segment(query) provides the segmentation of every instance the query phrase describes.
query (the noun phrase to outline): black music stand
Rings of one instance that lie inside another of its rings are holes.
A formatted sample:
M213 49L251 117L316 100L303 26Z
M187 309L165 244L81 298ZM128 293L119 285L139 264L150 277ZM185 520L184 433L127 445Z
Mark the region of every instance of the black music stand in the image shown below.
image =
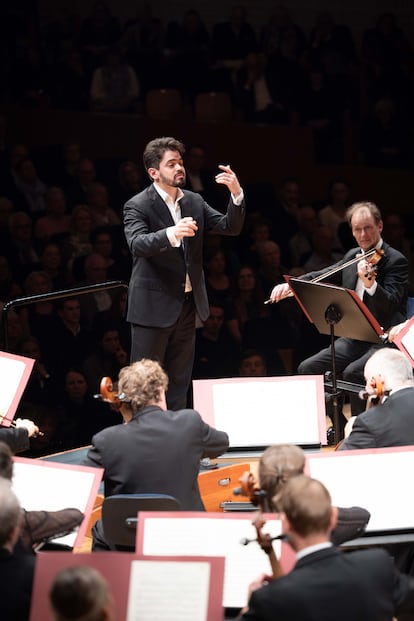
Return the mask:
M371 312L354 291L337 286L318 282L307 281L295 278L286 277L293 294L310 322L314 324L318 331L322 334L330 334L331 340L333 423L336 443L342 438L343 434L339 424L338 396L335 351L335 337L340 336L363 341L371 342L376 344L380 343L383 330Z

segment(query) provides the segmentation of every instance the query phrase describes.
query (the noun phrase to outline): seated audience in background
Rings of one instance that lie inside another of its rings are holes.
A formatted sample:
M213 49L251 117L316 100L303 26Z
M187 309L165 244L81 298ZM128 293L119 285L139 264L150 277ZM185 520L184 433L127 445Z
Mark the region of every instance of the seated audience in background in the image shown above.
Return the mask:
M89 184L86 193L86 201L91 213L93 221L93 227L104 226L120 226L121 220L116 211L109 205L109 195L105 184L94 182Z
M339 447L339 450L374 448L410 445L414 444L414 385L413 370L408 356L396 349L386 347L375 352L367 361L364 370L367 392L385 396L382 402L360 414L354 419L350 434Z
M312 251L312 245L311 241L313 233L318 226L318 217L314 208L310 206L304 206L300 208L297 216L298 230L288 241L290 265L294 267L301 267L306 259Z
M62 451L89 445L94 434L103 429L121 422L120 414L113 410L100 401L94 398L94 394L89 390L85 376L79 369L71 368L66 373L64 377L63 392L57 406L57 419L56 440ZM99 381L96 393L99 394Z
M39 257L35 248L33 237L33 226L31 217L23 211L16 211L10 215L9 222L9 237L7 245L7 256L9 260L12 271L18 284L22 284L27 275L38 266Z
M48 187L45 197L45 203L46 213L37 220L34 227L34 235L36 239L43 240L47 240L56 235L67 233L70 227L70 215L66 213L66 198L62 189L56 186Z
M246 264L240 268L235 278L235 282L231 296L236 316L232 326L230 328L233 336L239 343L243 344L243 334L246 327L251 324L260 325L262 319L269 316L269 309L264 304L266 297L262 289L261 284L254 269Z
M252 349L247 349L240 354L239 363L239 377L262 377L267 376L267 366L265 356L260 351Z
M335 233L333 229L326 225L318 225L311 235L311 251L302 265L305 272L313 271L323 269L334 264L342 258L344 253L335 250Z
M126 160L119 165L117 179L116 181L110 189L111 201L117 211L120 211L123 205L131 198L145 188L146 182L143 169L134 161L130 160Z
M26 357L34 359L34 364L28 381L21 400L27 404L40 405L53 404L57 394L57 385L58 371L53 364L49 364L49 358L45 360L40 344L39 339L33 336L28 336L21 341L19 351L20 354Z
M95 69L93 73L90 89L90 99L91 109L95 111L112 113L133 112L137 110L137 106L140 89L139 81L134 68L125 62L120 48L113 46L106 52L103 64Z
M201 195L208 204L214 205L221 210L225 210L227 205L227 196L215 182L215 176L213 171L206 167L206 152L204 147L198 144L194 144L187 147L185 155L186 179L186 188Z
M197 481L200 459L207 457L216 457L227 450L229 443L227 433L210 428L195 410L188 409L176 411L167 410L165 395L169 379L157 361L143 359L121 369L119 374L118 391L120 398L120 410L125 424L105 429L93 437L84 465L104 468L105 496L122 493L161 493L171 495L179 501L182 510L204 511ZM99 520L93 528L93 549L109 549L103 531L102 524Z
M78 257L84 257L92 252L92 246L90 240L90 236L93 226L92 213L87 205L78 204L73 209L71 215L70 231L67 237L62 241L62 251L67 261L68 266L72 271L73 279L76 281L82 280L77 273L73 273L73 266L74 260Z
M115 621L115 616L113 608L113 601L109 586L100 573L93 568L88 566L79 565L62 569L55 577L51 586L49 594L50 604L54 621Z
M347 621L351 619L363 619L367 621L376 621L399 615L399 611L412 613L414 609L414 580L408 576L397 572L389 555L384 550L376 549L354 551L345 554L334 547L329 539L336 523L338 510L332 506L329 493L321 482L299 474L288 480L276 501L282 512L282 532L287 536L289 544L297 554L297 564L290 573L273 580L264 574L250 585L248 606L242 610L242 620L269 621L276 619L310 621L317 617L320 621Z
M57 511L27 511L21 508L21 514L19 540L19 546L17 551L33 552L35 546L46 542L51 539L65 535L71 532L80 525L84 517L83 513L75 508L67 508ZM8 445L0 441L0 480L5 480L12 481L13 475L13 455Z
M19 501L11 488L10 481L3 478L0 482L0 618L4 621L29 621L29 616L34 572L35 568L35 556L30 553L20 553L15 550L19 538L22 513Z
M238 348L225 324L225 311L222 305L213 301L209 306L209 316L204 323L202 327L196 330L195 352L193 368L193 379L202 379L226 377L232 376L236 367L238 352Z
M99 392L100 382L103 376L108 376L112 378L117 376L124 363L122 352L122 348L119 336L118 330L112 326L103 324L97 326L96 332L97 342L97 346L86 358L83 363L83 372L86 378L89 390L93 394Z
M323 204L318 212L318 217L321 224L329 226L333 229L336 235L338 235L338 228L341 223L347 222L346 212L351 203L349 202L350 190L349 186L346 181L339 179L335 179L330 182L328 190L328 204ZM336 249L346 250L348 249L341 246ZM340 241L337 237L336 242L340 245Z

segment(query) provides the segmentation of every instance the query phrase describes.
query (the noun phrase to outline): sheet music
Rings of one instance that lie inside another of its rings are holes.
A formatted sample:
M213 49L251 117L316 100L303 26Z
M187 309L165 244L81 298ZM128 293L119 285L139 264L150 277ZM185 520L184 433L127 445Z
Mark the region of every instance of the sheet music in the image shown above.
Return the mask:
M404 347L407 351L411 358L414 359L414 323L412 323L408 328L407 332L404 335L401 339L401 342Z
M38 510L55 511L70 507L77 508L84 513L89 500L96 475L96 469L76 469L72 467L62 468L45 466L35 460L14 461L12 487L23 507L27 510ZM68 535L57 540L61 544L73 547L77 534L76 530Z
M210 565L206 562L194 562L132 561L131 566L131 572L129 590L127 621L191 621L206 621L208 609L208 600L210 576Z
M244 606L247 602L248 585L262 573L270 573L270 565L268 559L256 541L245 546L240 543L242 539L246 538L256 540L256 532L251 522L251 515L245 519L220 518L201 517L197 518L146 518L144 522L143 555L152 555L225 556L225 568L223 606L236 608ZM263 531L275 536L279 535L281 531L281 522L277 519L266 521ZM280 541L273 542L276 555L280 557Z
M213 386L213 398L215 422L215 428L226 430L229 434L231 446L261 446L265 444L284 443L289 443L293 440L298 444L319 443L319 433L317 401L317 386L315 382L299 378L293 385L291 380L279 378L277 382L260 381L229 383L218 383ZM254 412L254 425L243 426L239 421L246 421L250 418Z
M407 483L403 476L412 472L414 465L414 449L393 452L390 448L390 452L376 451L346 451L318 458L308 455L309 475L325 484L331 495L333 504L340 507L360 506L370 511L371 515L366 531L387 531L395 529L414 529L414 506L411 495L407 491Z
M21 382L27 367L27 359L22 358L20 359L10 357L1 352L0 359L0 373L2 378L5 378L6 381L2 382L2 387L0 397L0 422L2 422L3 417L6 417L14 400L16 399L16 395L19 391L19 386L23 390L25 386L21 387ZM15 412L13 411L8 418L12 419ZM18 399L20 399L20 395L18 395Z

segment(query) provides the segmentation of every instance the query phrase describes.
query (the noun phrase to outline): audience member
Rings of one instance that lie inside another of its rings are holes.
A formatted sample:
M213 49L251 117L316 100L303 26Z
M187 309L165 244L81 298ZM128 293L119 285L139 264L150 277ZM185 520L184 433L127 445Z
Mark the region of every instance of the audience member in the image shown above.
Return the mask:
M193 378L200 379L227 377L232 376L236 367L236 363L238 354L238 349L236 344L229 332L225 324L225 311L223 306L213 301L209 305L209 315L202 327L197 329L196 336L195 351L193 369Z
M320 270L328 267L340 260L345 253L341 252L335 251L335 243L336 239L334 230L330 227L326 225L319 225L313 232L311 236L311 242L312 250L302 265L305 272Z
M29 336L21 341L19 351L20 354L26 357L34 359L34 364L28 381L21 400L25 403L36 405L40 404L47 405L53 405L57 392L57 381L58 373L56 368L52 365L50 366L43 356L43 352L41 349L39 339L34 336ZM59 342L57 345L62 346Z
M364 372L366 383L366 392L371 393L385 395L383 402L361 413L354 420L350 434L339 447L339 450L367 448L376 448L392 446L401 446L414 444L413 408L414 387L413 370L409 358L399 350L386 347L375 352L366 362Z
M122 397L120 410L125 424L106 429L94 436L84 464L104 468L105 496L121 493L162 493L171 495L179 501L182 510L204 510L197 483L200 459L207 457L217 457L229 447L227 434L209 427L195 410L167 411L165 396L168 378L157 361L143 359L122 369L119 375L118 394ZM93 526L94 549L108 549L100 521Z
M71 567L67 567L63 569L56 575L50 588L49 597L53 617L53 621L115 621L115 615L113 607L113 601L109 586L100 573L90 566L78 565Z
M350 193L350 189L348 184L346 181L339 179L335 179L330 182L328 190L328 204L322 205L318 213L318 217L321 224L329 226L338 234L338 228L341 223L347 223L346 213L350 203L349 199ZM348 247L344 248L340 245L340 240L338 239L336 243L341 250L348 250Z
M86 66L87 70L91 72L101 63L104 56L108 49L119 41L121 32L119 20L116 16L112 15L111 10L107 3L101 0L97 0L93 4L89 13L80 23L79 42Z
M60 235L69 231L70 223L70 216L66 212L66 198L61 188L56 186L48 187L45 197L45 202L46 214L37 220L34 227L34 236L40 240L47 240L56 235Z
M72 368L66 372L63 381L63 393L57 405L58 423L56 434L56 439L62 450L68 450L89 445L94 434L107 427L121 423L121 419L118 413L112 410L100 401L94 398L94 393L89 390L85 375L80 369ZM99 380L96 392L99 393Z
M115 113L131 113L136 111L140 89L139 81L135 71L130 65L125 62L120 48L113 46L105 52L103 64L96 67L93 73L90 89L90 101L91 109L98 112Z
M97 346L85 359L83 363L83 371L86 378L89 390L93 393L98 393L102 377L107 376L112 377L116 377L119 371L122 366L121 361L124 359L119 357L122 349L118 331L111 326L107 325L103 325L96 328L97 340Z
M33 230L32 221L29 215L22 211L18 211L10 215L9 222L10 237L7 249L7 253L13 273L17 280L18 284L21 284L30 271L34 270L39 261L33 240Z
M331 545L330 536L337 520L337 509L332 506L329 492L320 482L299 474L288 480L278 501L282 512L282 528L297 556L297 562L292 572L275 580L263 575L250 585L248 606L242 611L242 619L271 620L276 618L309 620L313 619L317 610L319 619L329 621L334 618L339 621L360 618L369 621L377 621L380 617L391 619L399 610L412 612L414 608L414 582L412 578L396 571L391 558L384 550L377 549L357 551L344 554ZM355 592L363 593L362 597L354 597Z
M186 179L186 188L201 195L208 204L213 205L218 205L221 210L225 210L227 203L227 196L215 182L215 176L213 171L206 167L206 150L202 145L196 144L192 144L187 149L185 155Z
M122 206L131 198L143 190L146 184L142 170L135 161L129 160L125 160L119 165L117 179L115 183L110 189L111 202L115 207L115 211L119 212Z
M109 280L120 280L127 281L130 273L129 252L127 257L122 253L118 239L114 235L113 227L103 225L93 229L91 233L90 238L92 245L92 252L101 256L105 259L107 276Z
M85 322L85 327L89 329L93 329L95 320L99 317L101 313L108 311L112 303L112 292L104 289L103 290L84 295L80 298L81 306L81 312ZM100 254L92 253L85 257L83 264L84 274L84 279L78 283L83 286L92 285L98 285L103 283L108 280L107 275L106 261Z
M35 165L32 159L27 158L19 161L15 166L16 176L15 184L17 190L16 195L12 198L17 209L21 209L33 216L43 215L46 208L45 197L47 188L44 182L40 179Z
M265 357L260 351L252 349L247 349L242 351L239 358L239 377L262 377L267 376L267 365Z
M87 204L88 194L88 190L91 185L97 181L97 176L96 167L94 161L86 157L82 157L78 164L75 177L69 181L67 186L63 188L68 199L70 210L76 205Z
M319 222L317 214L314 208L310 206L304 206L299 209L297 218L298 228L297 232L289 239L288 243L289 251L290 265L294 267L302 267L305 260L312 250L312 244L311 240L314 232L317 228Z
M73 266L73 261L79 257L84 257L92 252L92 246L90 240L90 235L93 227L93 223L91 211L87 205L76 205L71 214L70 230L69 234L62 243L62 250L67 260L69 268ZM85 277L78 274L73 274L74 280L79 281Z
M115 210L110 207L109 202L109 195L106 186L100 183L93 182L89 185L87 191L87 204L91 212L93 220L93 227L102 226L120 226L121 222L120 218L115 211Z
M236 275L234 288L232 293L231 298L235 311L235 326L230 327L234 338L241 344L243 341L243 334L248 325L252 329L253 323L258 329L262 319L269 316L269 309L264 304L266 297L254 269L247 265L241 267Z

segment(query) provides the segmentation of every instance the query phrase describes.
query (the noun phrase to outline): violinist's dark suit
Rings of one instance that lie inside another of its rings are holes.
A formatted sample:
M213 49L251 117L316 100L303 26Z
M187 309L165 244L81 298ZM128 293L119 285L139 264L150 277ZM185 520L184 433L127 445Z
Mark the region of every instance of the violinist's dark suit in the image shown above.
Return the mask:
M398 390L390 395L382 404L371 408L361 414L356 418L350 435L338 449L341 450L375 448L414 445L414 387L407 387Z
M203 240L206 232L225 235L236 235L240 233L244 220L244 201L238 207L231 199L224 215L207 204L199 194L184 190L184 197L180 200L181 218L191 216L197 223L198 229L194 237L185 238L181 247L172 247L167 237L166 229L174 224L170 211L152 184L126 203L124 209L125 236L133 258L133 266L129 286L127 319L134 327L132 339L131 362L144 357L159 360L169 376L168 405L173 409L178 409L186 406L186 395L190 381L194 353L195 331L195 310L203 322L208 317L209 308L203 270ZM192 296L185 295L186 272L191 279Z
M343 553L331 547L307 555L298 561L291 573L275 580L253 592L249 604L249 610L241 618L246 621L333 621L390 621L398 610L414 612L414 579L395 571L391 557L385 551L378 549Z
M226 433L215 429L206 424L195 410L165 411L156 405L144 407L134 415L129 423L104 429L94 436L84 464L104 468L105 496L123 493L160 493L172 495L179 501L183 510L203 511L204 507L200 495L198 484L198 476L201 459L205 457L216 457L226 451L230 442Z
M0 440L9 446L11 451L15 454L26 451L30 448L30 444L29 437L27 430L23 427L0 427Z
M365 291L363 298L364 303L384 330L405 320L408 289L408 262L405 256L384 242L382 248L384 252L376 267L377 271L376 279L377 288L374 294L370 295ZM375 349L379 348L382 344L375 344L342 337L336 340L335 345L336 370L342 374L344 380L355 383L363 383L363 370L366 362ZM329 347L303 361L298 368L299 374L323 374L327 371L332 369L331 354L331 348ZM338 285L351 290L355 290L357 282L357 274L356 265L354 264L339 271L322 282ZM344 258L332 267L340 266L354 258L361 251L358 247L347 252ZM323 270L306 274L300 279L311 280L332 269L328 268ZM353 404L353 414L358 414L365 406L356 399Z

